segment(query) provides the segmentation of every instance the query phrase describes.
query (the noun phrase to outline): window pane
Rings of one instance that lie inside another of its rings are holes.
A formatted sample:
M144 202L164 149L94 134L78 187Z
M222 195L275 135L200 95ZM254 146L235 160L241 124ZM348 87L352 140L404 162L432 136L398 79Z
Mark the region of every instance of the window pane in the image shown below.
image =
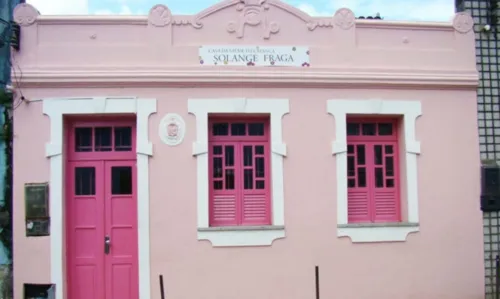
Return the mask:
M496 192L499 179L497 170L493 168L485 168L484 171L484 176L485 180L484 183L485 193Z
M75 167L75 195L95 195L95 167Z
M235 123L231 124L231 135L236 136L245 136L246 134L246 124L244 123Z
M357 164L360 165L365 165L365 145L357 145L356 147L357 155L356 153L357 160Z
M132 149L132 128L130 127L115 127L114 130L114 141L115 151L131 151Z
M385 145L385 153L388 154L392 154L393 152L393 146L391 145Z
M223 182L219 180L220 181L214 181L213 184L215 190L222 190L223 188Z
M249 135L252 136L263 136L264 134L264 124L262 123L250 123L248 126Z
M112 194L132 194L132 167L128 166L122 166L118 167L112 167L111 179L112 181Z
M348 152L349 154L353 154L354 152L354 146L352 145L348 145Z
M265 189L265 181L261 180L257 180L256 183L256 189Z
M212 135L217 136L227 136L229 131L229 127L228 123L214 123L212 126Z
M214 158L213 159L213 177L216 178L222 178L223 174L223 170L222 159L221 157L216 157Z
M376 169L375 167L375 184L377 188L381 188L384 187L383 180L383 172L382 168L377 167Z
M234 170L230 169L226 169L225 172L225 185L226 183L225 189L228 190L234 190L235 186L234 181L235 183Z
M88 152L92 151L92 128L75 128L75 151L78 152Z
M378 134L383 136L392 135L393 133L393 127L392 123L379 123L378 126Z
M245 169L244 172L244 189L253 189L253 170L251 169Z
M347 123L347 135L349 136L353 136L360 135L359 123Z
M355 176L355 160L354 156L349 156L348 159L348 176Z
M348 188L352 188L356 187L356 183L355 179L348 179Z
M252 166L252 146L244 146L243 148L243 152L244 166Z
M95 151L111 151L112 149L112 128L110 127L96 127L95 130L95 138L94 136L95 144Z
M358 187L366 187L366 169L364 167L360 167L357 169L358 175Z
M376 127L374 123L364 123L366 124L362 124L362 135L367 136L372 136L376 135Z
M387 179L386 182L386 187L392 188L393 186L394 188L394 179Z
M228 166L233 166L234 164L234 146L225 146L225 165Z
M258 158L255 158L255 165L256 177L262 178L265 177L265 171L264 167L265 163L264 162L264 158L260 157L256 157Z
M216 155L222 155L222 146L214 146L213 149L213 154Z
M393 157L385 157L385 164L386 172L386 176L394 176L394 161Z
M380 145L375 145L374 148L374 154L375 164L378 165L382 165L382 146Z
M263 155L264 153L264 146L255 146L255 154L258 155Z

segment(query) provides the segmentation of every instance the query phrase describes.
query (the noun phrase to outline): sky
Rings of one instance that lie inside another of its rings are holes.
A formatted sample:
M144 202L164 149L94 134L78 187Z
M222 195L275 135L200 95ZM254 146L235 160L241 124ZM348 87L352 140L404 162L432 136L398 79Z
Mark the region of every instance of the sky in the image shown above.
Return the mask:
M454 13L454 0L281 0L297 7L313 16L332 16L337 9L343 7L351 8L357 16L375 16L378 12L385 20L432 21L450 21ZM26 0L33 5L44 15L79 15L86 14L109 15L145 15L154 4L165 4L170 8L173 14L194 14L222 0Z

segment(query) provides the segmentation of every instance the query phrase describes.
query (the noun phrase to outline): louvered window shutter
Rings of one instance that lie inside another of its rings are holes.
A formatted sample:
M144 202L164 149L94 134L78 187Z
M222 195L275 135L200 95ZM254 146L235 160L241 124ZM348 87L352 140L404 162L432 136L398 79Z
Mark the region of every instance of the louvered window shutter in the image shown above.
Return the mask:
M361 143L357 143L349 143L348 148L348 222L352 223L361 222L366 222L370 221L370 191L367 179L367 169L368 165L367 160L367 148L365 144Z
M373 167L374 188L373 189L373 220L376 222L392 222L400 220L400 210L398 196L399 185L398 174L398 163L396 153L397 147L397 143L393 142L386 142L373 145L374 160Z
M347 122L347 134L348 148L347 152L348 214L348 223L397 222L401 221L399 185L398 137L396 127L396 121L374 120L355 120Z
M268 157L267 153L269 149L266 143L242 143L241 148L241 160L242 166L241 170L242 178L241 186L242 202L241 221L243 225L258 225L271 224L270 215L269 173Z
M236 170L236 156L237 144L225 143L210 143L210 163L209 167L211 180L210 193L210 219L211 225L218 226L238 225L238 200Z

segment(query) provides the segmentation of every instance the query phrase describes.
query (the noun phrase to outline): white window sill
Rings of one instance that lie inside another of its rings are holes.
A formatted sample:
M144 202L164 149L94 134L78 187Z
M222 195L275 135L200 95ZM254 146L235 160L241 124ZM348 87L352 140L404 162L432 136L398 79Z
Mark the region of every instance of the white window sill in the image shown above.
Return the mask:
M409 234L415 232L419 231L419 223L369 223L365 224L359 223L361 224L355 224L337 225L337 233L338 237L349 237L353 243L382 242L404 242Z
M207 240L211 242L213 247L226 247L249 246L268 246L272 245L273 241L285 237L285 230L284 226L256 226L236 227L232 226L230 227L218 227L198 228L198 240Z

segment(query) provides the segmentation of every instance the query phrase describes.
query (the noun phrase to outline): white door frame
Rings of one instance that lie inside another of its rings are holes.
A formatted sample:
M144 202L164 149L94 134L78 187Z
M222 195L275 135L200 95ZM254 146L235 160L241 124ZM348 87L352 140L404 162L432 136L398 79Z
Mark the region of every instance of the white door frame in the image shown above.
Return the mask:
M120 114L136 114L136 120L137 183L138 243L139 297L145 299L151 298L150 279L150 255L149 220L149 158L153 153L152 145L148 138L149 115L157 112L156 99L150 99L131 97L88 97L84 98L43 98L43 113L50 118L50 141L46 145L46 156L50 161L50 207L51 220L50 229L50 250L51 282L55 285L56 299L61 299L65 298L64 260L65 256L63 251L65 247L63 243L64 229L64 171L63 148L64 124L63 119L65 115Z

